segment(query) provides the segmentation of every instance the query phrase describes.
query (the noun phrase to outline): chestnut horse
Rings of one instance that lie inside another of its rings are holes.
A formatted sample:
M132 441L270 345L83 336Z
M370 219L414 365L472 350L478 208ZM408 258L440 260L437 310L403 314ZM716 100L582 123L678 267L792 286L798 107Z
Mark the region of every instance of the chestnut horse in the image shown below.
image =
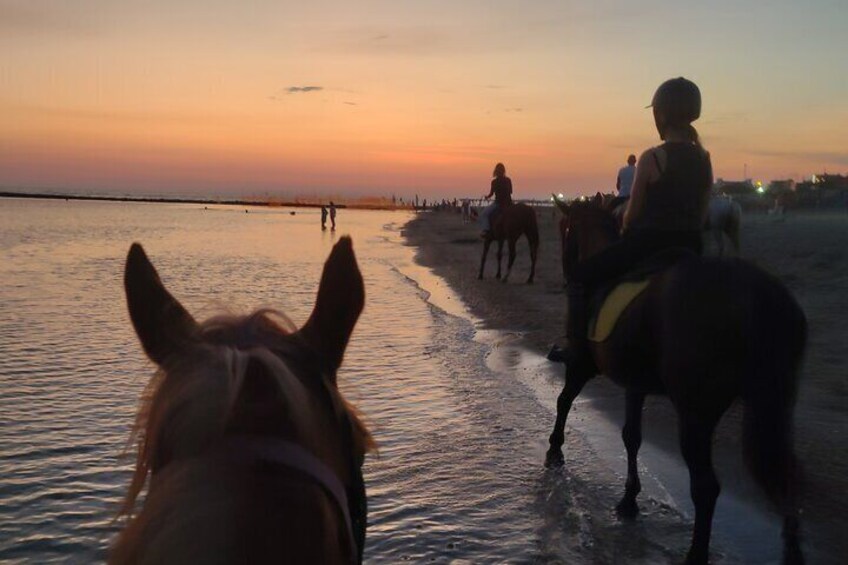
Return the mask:
M646 394L668 395L678 414L681 450L689 470L691 493L695 508L695 526L687 563L707 564L713 512L720 489L711 461L711 442L717 422L734 400L741 399L745 408L743 431L746 459L754 477L783 517L784 563L802 563L796 495L796 466L792 437L794 404L798 383L798 374L806 340L806 316L781 281L750 263L737 258L703 258L691 255L652 277L646 290L627 307L607 340L589 345L595 367L567 364L565 385L557 401L557 416L545 465L563 465L564 428L570 407L588 380L600 372L626 389L626 422L622 434L629 461L625 492L616 510L626 518L638 514L636 498L641 489L636 458L641 442L641 413ZM569 268L618 239L618 225L610 212L590 202L557 203L568 222L567 244Z
M324 267L314 311L300 331L275 312L261 309L245 317L221 316L198 323L165 288L141 246L133 243L127 258L124 281L130 317L145 353L158 367L139 411L134 434L138 441L137 464L122 512L130 517L111 550L110 563L361 563L366 521L366 500L361 468L366 451L373 447L371 435L337 388L336 376L346 345L364 304L364 287L349 237L336 244ZM147 484L147 493L136 514L137 498Z
M504 240L508 242L509 254L507 272L503 277L502 282L507 282L516 257L516 242L522 235L526 235L530 248L531 268L527 283L534 283L535 268L539 243L539 234L535 211L532 207L521 203L512 203L497 211L492 221L492 226L484 240L484 245L478 278L482 281L487 254L492 241L498 242L497 257L498 270L497 268L496 279L501 279L501 263Z

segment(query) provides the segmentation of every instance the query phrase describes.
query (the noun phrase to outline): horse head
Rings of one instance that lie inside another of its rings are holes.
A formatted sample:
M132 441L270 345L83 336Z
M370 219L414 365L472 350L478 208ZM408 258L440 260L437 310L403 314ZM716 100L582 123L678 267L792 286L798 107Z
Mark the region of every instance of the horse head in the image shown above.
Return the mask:
M365 524L365 495L360 466L374 441L360 419L338 390L336 374L364 303L364 287L349 237L337 242L324 266L314 310L306 323L298 331L287 318L271 310L258 310L247 316L217 316L199 324L167 290L140 244L133 244L127 256L124 282L130 318L143 349L159 369L149 386L136 421L137 465L122 512L131 515L112 552L113 563L145 560L201 562L210 557L232 561L266 561L273 558L298 561L351 562L361 558ZM133 516L139 494L147 483L149 489L139 513Z
M559 226L562 250L562 262L563 274L567 282L569 271L579 262L597 253L617 239L619 230L618 224L612 213L606 209L603 199L599 194L589 200L577 199L568 204L554 195L553 199L555 204L562 214Z

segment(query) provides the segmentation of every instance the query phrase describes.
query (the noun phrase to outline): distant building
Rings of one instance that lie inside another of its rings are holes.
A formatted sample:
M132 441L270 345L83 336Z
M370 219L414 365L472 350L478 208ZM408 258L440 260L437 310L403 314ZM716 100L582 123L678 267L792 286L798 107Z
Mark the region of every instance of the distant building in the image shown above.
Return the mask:
M750 178L742 181L727 181L720 178L714 183L714 188L718 193L734 197L739 196L752 195L756 193L756 187Z
M799 205L813 207L833 207L844 206L848 196L848 175L830 174L825 173L820 175L813 175L809 180L797 183L796 190Z
M766 190L767 194L776 196L782 194L794 192L796 187L795 181L791 179L784 180L771 180Z

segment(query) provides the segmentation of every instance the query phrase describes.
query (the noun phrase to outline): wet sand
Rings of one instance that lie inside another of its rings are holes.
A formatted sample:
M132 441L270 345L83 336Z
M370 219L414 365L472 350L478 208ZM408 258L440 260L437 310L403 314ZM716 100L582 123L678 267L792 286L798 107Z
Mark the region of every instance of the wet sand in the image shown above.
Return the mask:
M843 248L848 239L848 215L808 213L777 218L761 215L743 217L741 255L776 274L794 293L808 317L809 338L796 413L796 449L805 470L803 501L805 544L812 562L839 562L848 551L848 515L843 511L848 501L848 451L845 440L848 429L848 385L844 376L848 352L848 326L842 318L848 313L848 256ZM519 334L525 347L543 357L553 342L563 334L565 310L556 210L539 208L538 214L541 242L535 285L524 285L530 267L526 242L521 239L510 282L505 284L495 280L495 247L490 250L484 282L476 279L482 247L477 224L463 224L459 215L451 212L431 212L420 214L404 228L408 243L417 248L417 261L445 279L487 328ZM743 468L739 435L741 409L735 405L720 423L715 443L716 468L726 496L734 496L764 510L768 505ZM651 398L646 404L644 420L644 441L678 459L676 416L665 398ZM623 417L623 392L603 378L598 378L583 391L593 406L618 424Z

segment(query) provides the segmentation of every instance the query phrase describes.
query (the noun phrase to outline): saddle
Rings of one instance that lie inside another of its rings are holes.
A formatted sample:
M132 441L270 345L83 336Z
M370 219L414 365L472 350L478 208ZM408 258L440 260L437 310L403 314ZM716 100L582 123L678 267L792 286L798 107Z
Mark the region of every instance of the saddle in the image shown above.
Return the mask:
M609 338L622 314L627 308L649 285L653 277L673 266L682 260L696 255L686 248L671 248L659 252L642 261L621 277L602 287L591 299L589 307L589 325L587 337L589 341L599 343Z

